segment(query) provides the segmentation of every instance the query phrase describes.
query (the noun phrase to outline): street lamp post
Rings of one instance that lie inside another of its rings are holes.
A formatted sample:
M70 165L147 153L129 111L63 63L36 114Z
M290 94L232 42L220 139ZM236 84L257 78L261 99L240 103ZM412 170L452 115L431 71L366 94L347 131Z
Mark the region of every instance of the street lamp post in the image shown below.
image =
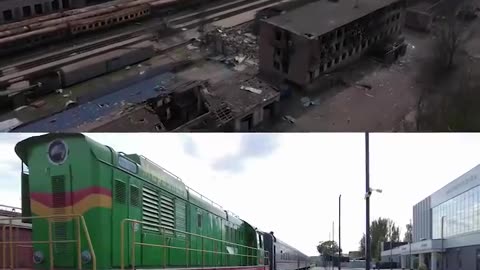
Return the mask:
M341 258L342 254L341 247L341 193L339 196L339 203L338 207L339 215L338 233L339 233L338 237L338 241L339 251L338 250L339 255L339 259L338 270L341 270Z
M380 193L382 193L382 189L374 189L370 188L369 177L369 134L367 131L365 134L365 158L366 186L366 192L365 196L366 206L366 221L365 244L365 270L371 270L371 250L370 227L370 197L373 191Z
M365 163L366 167L366 193L369 195L365 197L366 203L366 222L365 245L365 268L366 270L370 270L370 264L371 260L370 255L371 257L370 250L370 212L369 214L370 207L370 203L369 198L371 193L370 189L369 180L369 134L367 131L365 134L365 147L366 147L365 151L366 159Z

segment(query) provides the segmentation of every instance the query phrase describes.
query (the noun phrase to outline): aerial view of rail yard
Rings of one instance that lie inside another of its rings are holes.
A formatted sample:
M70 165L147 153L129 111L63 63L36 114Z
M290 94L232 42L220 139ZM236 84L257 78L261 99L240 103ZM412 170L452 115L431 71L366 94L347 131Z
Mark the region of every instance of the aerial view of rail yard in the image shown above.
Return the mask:
M21 132L130 131L164 132L169 131L353 131L371 130L386 131L448 131L480 129L476 118L480 113L476 88L480 85L478 13L478 0L110 0L0 0L0 130Z

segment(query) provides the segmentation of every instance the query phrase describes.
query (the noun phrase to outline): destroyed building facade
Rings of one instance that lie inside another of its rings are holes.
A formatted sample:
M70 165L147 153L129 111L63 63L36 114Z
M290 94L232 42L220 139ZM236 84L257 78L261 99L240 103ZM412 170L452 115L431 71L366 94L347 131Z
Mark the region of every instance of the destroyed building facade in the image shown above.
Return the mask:
M355 60L373 47L396 40L401 36L405 14L406 0L371 0L349 1L340 0L336 2L326 1L317 1L303 6L286 13L260 21L259 53L260 57L260 75L268 81L276 85L285 83L294 84L302 88L308 88L323 74L328 73Z

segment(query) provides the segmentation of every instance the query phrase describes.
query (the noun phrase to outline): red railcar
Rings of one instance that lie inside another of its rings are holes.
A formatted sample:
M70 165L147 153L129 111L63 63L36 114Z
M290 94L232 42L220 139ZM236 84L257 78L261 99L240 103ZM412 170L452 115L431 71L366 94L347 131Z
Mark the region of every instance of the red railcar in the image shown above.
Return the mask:
M11 230L9 225L10 221L4 218L16 217L20 217L21 215L18 208L12 207L6 207L0 204L0 268L10 268L13 262L13 267L17 269L21 268L26 269L33 269L33 263L32 258L33 254L33 250L31 242L32 233L31 224L24 223L17 219L11 221L12 223ZM22 244L16 243L10 244L9 241L14 242L22 242ZM6 209L12 209L10 210L4 210Z

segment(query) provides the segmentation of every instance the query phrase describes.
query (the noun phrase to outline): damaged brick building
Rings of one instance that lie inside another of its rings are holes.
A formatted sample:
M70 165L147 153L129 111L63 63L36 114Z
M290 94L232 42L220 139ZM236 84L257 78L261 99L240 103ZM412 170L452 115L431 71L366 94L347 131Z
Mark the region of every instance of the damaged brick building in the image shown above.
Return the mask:
M397 40L401 38L406 5L405 0L369 0L349 1L345 0L333 1L320 0L303 6L283 14L260 21L260 38L259 42L260 58L260 73L263 78L274 84L292 83L302 88L308 88L323 74L330 72L353 61L373 47L377 47Z

